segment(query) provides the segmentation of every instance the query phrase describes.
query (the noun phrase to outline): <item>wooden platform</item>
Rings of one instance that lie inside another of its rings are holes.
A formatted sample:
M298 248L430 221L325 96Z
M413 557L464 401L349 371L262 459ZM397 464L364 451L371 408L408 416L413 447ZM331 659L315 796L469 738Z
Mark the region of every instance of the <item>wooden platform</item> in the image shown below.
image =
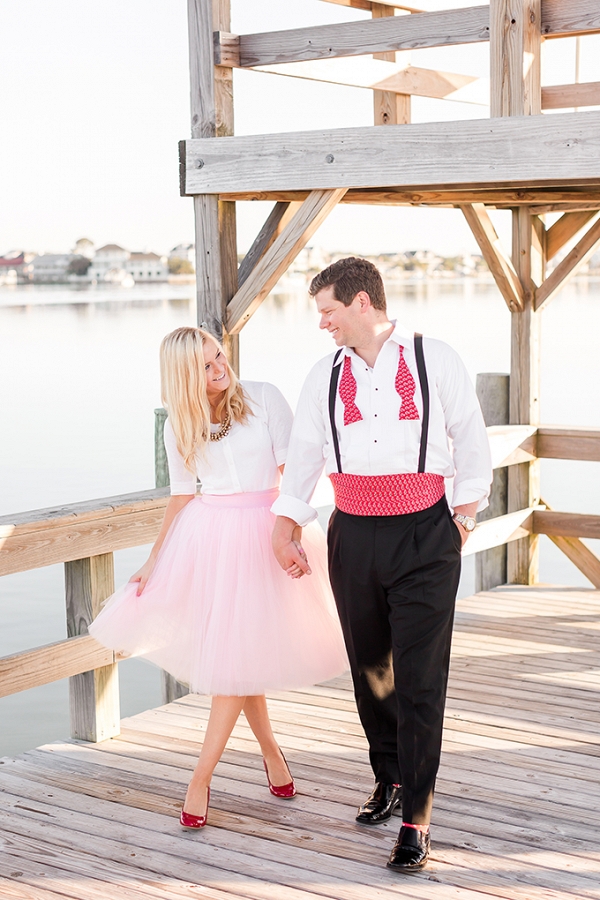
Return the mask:
M270 703L278 735L301 792L291 803L270 797L256 746L245 723L239 725L214 778L209 827L199 834L183 832L176 821L207 716L207 698L191 696L124 721L121 737L96 745L71 742L55 743L0 763L0 897L17 900L183 898L279 900L382 900L396 897L441 900L600 898L600 720L600 592L562 588L501 588L460 601L457 620L444 752L435 806L433 860L421 875L403 876L386 870L385 864L399 821L370 830L353 824L354 809L372 785L365 746L347 678L299 692L275 694Z

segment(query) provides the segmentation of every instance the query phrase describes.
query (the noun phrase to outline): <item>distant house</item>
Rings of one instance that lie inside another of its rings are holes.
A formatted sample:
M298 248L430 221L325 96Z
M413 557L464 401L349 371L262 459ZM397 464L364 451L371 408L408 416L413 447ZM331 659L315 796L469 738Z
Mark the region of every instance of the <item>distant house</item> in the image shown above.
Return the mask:
M68 281L68 271L71 261L75 258L74 254L65 253L61 254L48 254L37 255L29 264L27 268L30 278L34 283L41 284L64 283Z
M26 264L33 257L30 255L26 255L24 251L10 251L0 257L0 284L15 284L27 279L25 271Z
M152 252L147 253L141 252L132 252L126 264L126 270L133 278L137 282L156 282L167 281L169 276L167 261L166 257L161 257Z
M169 262L170 260L177 259L185 260L194 266L195 262L195 244L179 244L170 251L168 255Z
M124 275L127 270L127 264L131 255L130 252L115 244L108 244L98 249L95 254L88 275L93 280L99 282L120 280L120 274Z

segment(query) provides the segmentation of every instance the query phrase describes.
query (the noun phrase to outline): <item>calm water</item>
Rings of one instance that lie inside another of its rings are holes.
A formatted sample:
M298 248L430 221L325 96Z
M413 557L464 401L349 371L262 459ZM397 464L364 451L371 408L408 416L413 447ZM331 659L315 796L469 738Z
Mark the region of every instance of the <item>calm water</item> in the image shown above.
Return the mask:
M153 409L160 405L157 357L160 340L169 329L196 321L192 287L163 285L130 289L0 288L0 384L2 388L0 458L0 515L149 488L153 485ZM600 384L600 280L582 279L570 283L544 314L542 342L542 420L548 424L600 426L598 391ZM460 352L473 378L480 371L509 371L509 315L493 284L468 280L393 285L389 292L391 314L412 328L448 341ZM317 329L317 318L303 282L270 296L243 331L241 341L241 377L276 382L294 406L309 365L332 349L331 339ZM0 578L0 656L64 638L65 632L62 565ZM69 734L67 683L60 682L0 700L0 754L10 754ZM543 495L554 508L577 512L600 512L600 483L596 464L543 460ZM158 671L140 659L120 664L123 716L161 703ZM588 585L584 577L543 537L540 575L545 582ZM147 547L115 553L116 583L124 581L146 559ZM473 590L473 558L466 562L461 593Z

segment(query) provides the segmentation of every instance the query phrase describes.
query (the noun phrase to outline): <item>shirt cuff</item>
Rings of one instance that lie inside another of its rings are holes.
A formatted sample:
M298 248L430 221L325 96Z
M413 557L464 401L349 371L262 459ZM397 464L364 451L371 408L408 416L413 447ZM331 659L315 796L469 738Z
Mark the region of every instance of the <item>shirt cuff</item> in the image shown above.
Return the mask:
M488 507L489 503L488 499L490 490L490 485L486 482L482 480L470 480L457 484L455 482L453 491L452 504L453 509L459 506L477 502L478 504L476 512L479 512Z
M296 498L289 495L281 494L271 507L271 512L278 516L283 516L291 519L302 527L307 525L318 518L318 514L316 510L308 504Z

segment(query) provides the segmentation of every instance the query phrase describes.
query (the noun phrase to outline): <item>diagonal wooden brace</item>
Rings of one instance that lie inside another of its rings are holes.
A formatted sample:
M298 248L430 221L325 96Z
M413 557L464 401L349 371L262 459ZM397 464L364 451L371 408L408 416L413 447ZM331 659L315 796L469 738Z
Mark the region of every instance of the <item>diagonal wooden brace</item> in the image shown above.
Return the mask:
M535 300L535 309L537 310L551 299L578 270L594 252L600 243L600 218L589 229L561 262L556 267L540 286L537 290Z
M524 292L519 278L510 259L503 249L499 238L484 205L480 203L459 205L481 250L483 256L493 276L495 281L511 312L517 312L522 311L524 303Z
M337 189L312 191L297 211L293 218L259 260L250 274L232 299L227 308L227 333L238 334L249 319L318 228L346 193L346 188Z

